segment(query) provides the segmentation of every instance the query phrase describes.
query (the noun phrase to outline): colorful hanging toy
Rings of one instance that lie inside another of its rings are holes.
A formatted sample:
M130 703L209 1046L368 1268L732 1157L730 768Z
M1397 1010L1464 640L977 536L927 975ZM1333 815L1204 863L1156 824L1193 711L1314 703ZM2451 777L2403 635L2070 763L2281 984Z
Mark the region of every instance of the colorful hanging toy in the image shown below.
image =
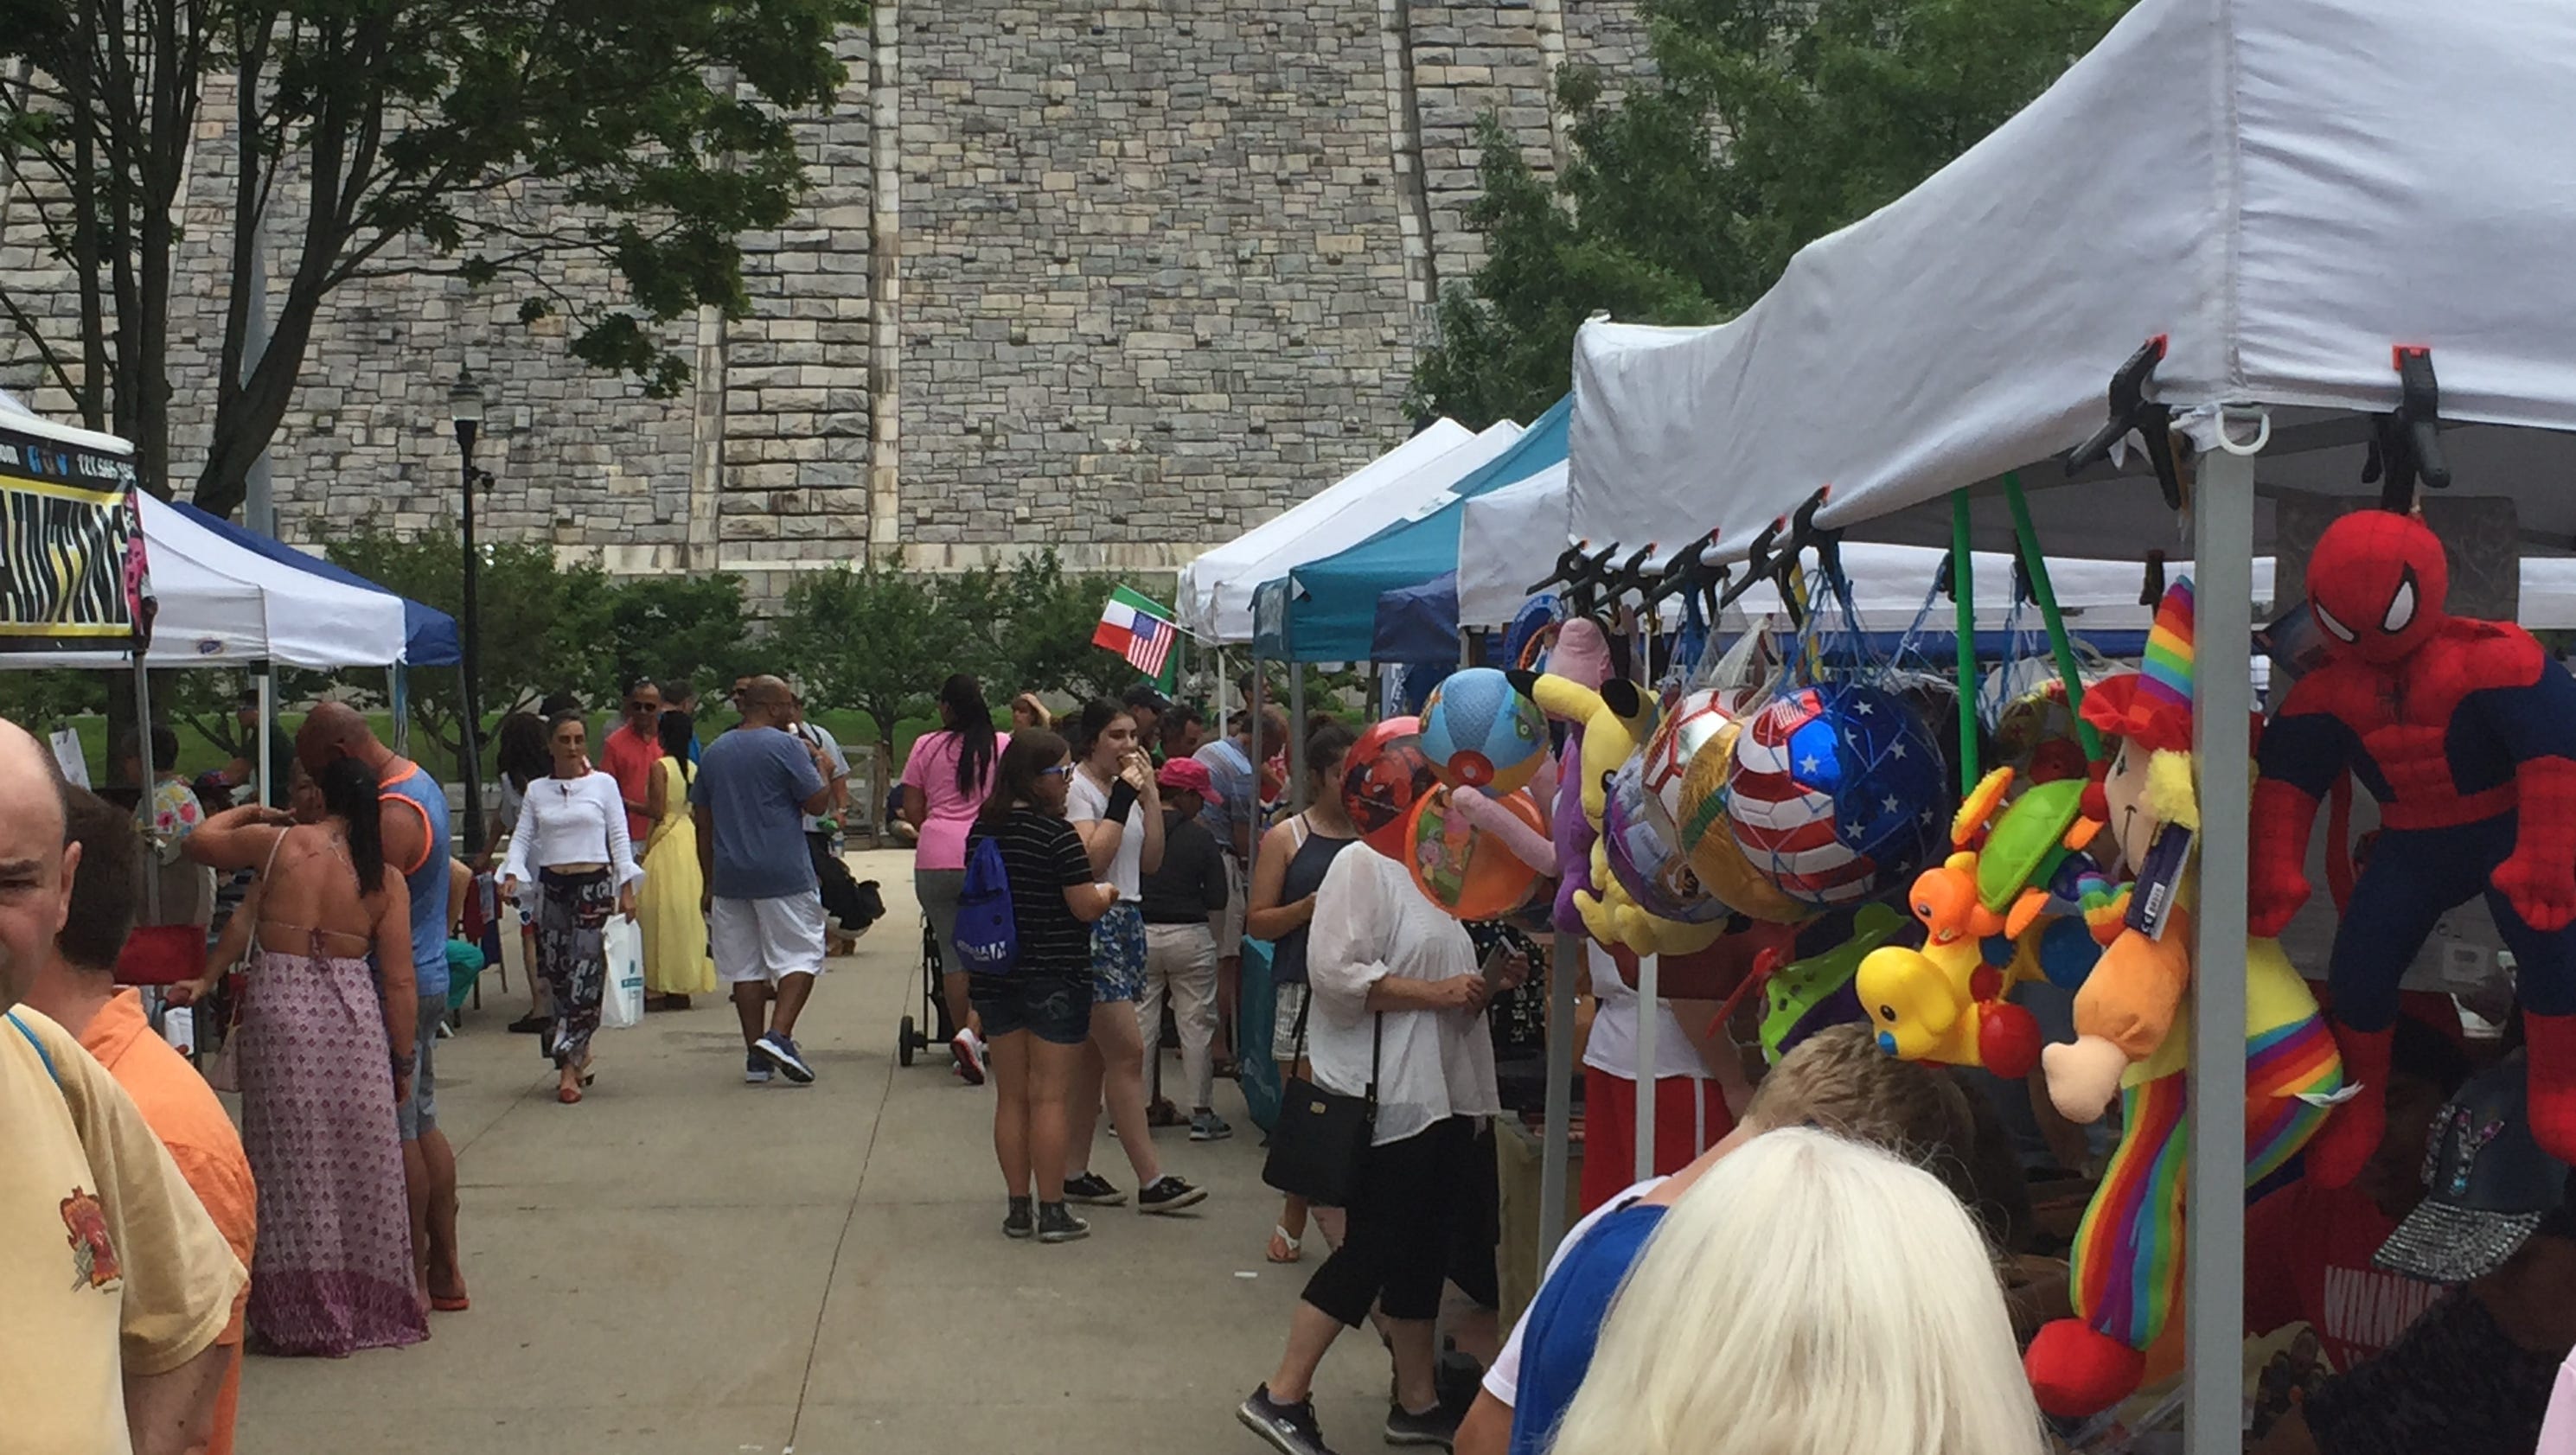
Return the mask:
M1444 783L1505 795L1528 784L1546 755L1547 741L1544 718L1537 705L1515 687L1502 670L1480 667L1457 671L1434 688L1421 710L1420 748Z
M2115 1094L2122 1104L2121 1140L2077 1232L2070 1269L2076 1316L2043 1326L2024 1361L2041 1408L2071 1418L2109 1408L2136 1390L2181 1295L2188 1139L2185 1134L2188 1035L2178 1014L2192 975L2193 838L2199 822L2192 721L2192 596L2186 579L2167 591L2149 640L2144 671L2111 678L2085 693L2084 719L2116 744L2097 806L2136 879L2116 932L2075 999L2075 1043L2048 1046L2042 1059L2053 1103L2073 1121L2097 1121ZM2275 1171L2309 1142L2342 1092L2345 1073L2312 994L2268 936L2245 944L2246 1024L2245 1184L2249 1187Z
M1790 898L1823 909L1876 898L1909 880L1939 849L1946 796L1940 747L1915 713L1899 697L1866 683L1846 681L1806 685L1775 699L1753 716L1738 735L1725 800L1730 832L1749 862Z
M1406 857L1409 841L1406 835L1409 816L1416 802L1439 784L1430 763L1419 747L1419 718L1395 716L1369 726L1346 753L1342 787L1344 805L1364 841L1379 852L1400 862Z
M1476 921L1503 918L1528 905L1543 884L1542 875L1519 857L1500 835L1477 826L1472 818L1454 811L1459 804L1486 796L1474 790L1442 785L1415 802L1406 828L1409 845L1405 860L1416 886L1439 908L1462 920ZM1520 821L1532 833L1545 834L1546 821L1526 794L1516 792L1488 801Z
M2415 517L2366 508L2336 519L2319 538L2307 571L2307 603L2323 636L2327 659L2292 686L2263 738L2253 799L2249 924L2257 935L2277 935L2310 893L2303 865L2318 803L2348 770L2379 802L2382 828L2334 939L2329 971L2335 1037L2357 1092L2309 1149L2309 1175L2332 1187L2354 1178L2381 1140L2400 977L2441 914L2482 894L2515 966L2529 1054L2529 1115L2536 1139L2553 1157L2576 1162L2576 681L2519 625L2447 615L2448 566L2441 542Z

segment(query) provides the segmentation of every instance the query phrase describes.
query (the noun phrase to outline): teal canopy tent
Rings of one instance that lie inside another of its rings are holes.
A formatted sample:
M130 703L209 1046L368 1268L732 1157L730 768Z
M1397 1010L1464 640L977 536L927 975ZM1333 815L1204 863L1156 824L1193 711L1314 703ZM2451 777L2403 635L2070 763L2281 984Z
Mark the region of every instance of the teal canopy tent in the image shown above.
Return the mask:
M1388 591L1420 584L1457 571L1461 515L1466 500L1519 482L1566 460L1570 395L1541 416L1506 451L1464 478L1412 516L1389 525L1355 546L1295 568L1284 581L1265 584L1256 595L1256 617L1264 655L1309 662L1370 660L1380 597Z

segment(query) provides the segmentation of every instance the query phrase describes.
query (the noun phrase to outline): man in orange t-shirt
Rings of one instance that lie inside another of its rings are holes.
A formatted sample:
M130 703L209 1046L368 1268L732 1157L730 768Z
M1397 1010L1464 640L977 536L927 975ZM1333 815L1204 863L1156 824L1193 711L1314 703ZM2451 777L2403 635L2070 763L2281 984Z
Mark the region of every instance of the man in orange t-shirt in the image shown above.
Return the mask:
M32 982L24 1002L72 1033L129 1096L245 1269L252 1263L256 1222L256 1191L245 1151L233 1124L202 1076L150 1026L137 991L116 987L112 975L139 897L142 845L132 818L84 790L73 788L64 792L67 840L82 846L67 922L56 940L54 955ZM209 1455L228 1455L233 1447L248 1288L246 1281L233 1302L229 1321L216 1342L230 1352L215 1408Z
M654 826L646 804L654 766L664 754L659 743L658 724L663 708L660 690L651 680L641 680L631 686L623 702L623 718L619 726L608 733L602 743L599 767L615 779L629 816L630 838L639 846L645 843Z

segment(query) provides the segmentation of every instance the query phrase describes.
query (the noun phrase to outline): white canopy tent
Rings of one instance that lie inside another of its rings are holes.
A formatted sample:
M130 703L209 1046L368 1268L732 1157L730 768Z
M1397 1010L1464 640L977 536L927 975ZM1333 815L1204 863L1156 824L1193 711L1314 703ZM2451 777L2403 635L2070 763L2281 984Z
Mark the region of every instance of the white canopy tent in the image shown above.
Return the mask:
M1193 559L1180 573L1177 608L1183 627L1208 640L1243 641L1250 637L1251 593L1268 575L1254 574L1253 565L1317 528L1361 498L1475 438L1475 432L1451 419L1441 418L1397 447L1268 521ZM1238 634L1225 634L1228 625L1240 626Z
M401 598L348 586L281 564L228 542L150 495L137 495L157 613L147 664L156 668L221 666L246 667L261 660L314 669L392 665L404 660L405 622ZM130 653L88 651L0 655L0 667L115 668L131 664Z
M1224 644L1249 643L1254 637L1253 595L1262 583L1285 578L1297 567L1351 547L1419 510L1435 507L1449 488L1499 455L1519 437L1523 427L1506 420L1474 434L1445 419L1324 492L1228 544L1203 554L1182 571L1180 593L1185 626L1203 638Z
M2144 0L2041 99L1904 199L1802 251L1770 294L1728 325L1688 331L1589 324L1577 339L1569 528L1597 540L1695 539L1715 525L1719 551L1741 555L1762 528L1830 485L1819 525L1912 528L1899 514L2021 469L2032 489L2062 478L2051 462L2102 424L2111 372L2148 337L2168 346L2146 394L2168 405L2201 450L2188 514L2199 604L2197 680L2205 814L2197 961L2214 968L2241 958L2245 930L2248 650L2261 501L2285 489L2355 493L2367 418L2399 405L2392 348L2430 347L2456 493L2510 496L2527 544L2564 550L2576 528L2576 445L2554 432L2576 428L2576 356L2562 325L2576 310L2576 96L2576 9L2554 0L2423 6L2408 0ZM2240 1446L2243 1059L2212 1055L2193 1062L2186 1447L2196 1455ZM2040 540L2055 551L2124 556L2178 539L2172 513L2152 486L2108 478L2037 496ZM2231 1044L2245 1015L2242 979L2213 972L2193 986L2194 1041Z

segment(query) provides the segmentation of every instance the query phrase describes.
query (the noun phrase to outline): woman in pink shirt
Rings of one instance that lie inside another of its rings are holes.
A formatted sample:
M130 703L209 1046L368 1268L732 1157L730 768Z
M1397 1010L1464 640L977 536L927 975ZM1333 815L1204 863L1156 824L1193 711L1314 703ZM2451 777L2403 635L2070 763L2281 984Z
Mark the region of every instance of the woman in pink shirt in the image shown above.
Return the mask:
M943 730L921 736L913 745L902 775L902 817L918 830L915 879L917 895L941 947L952 945L964 879L967 836L989 791L998 750L994 725L976 677L960 672L945 680L937 699ZM943 976L943 993L955 1032L950 1044L956 1074L973 1085L984 1081L983 1047L969 1010L967 973L952 964Z

